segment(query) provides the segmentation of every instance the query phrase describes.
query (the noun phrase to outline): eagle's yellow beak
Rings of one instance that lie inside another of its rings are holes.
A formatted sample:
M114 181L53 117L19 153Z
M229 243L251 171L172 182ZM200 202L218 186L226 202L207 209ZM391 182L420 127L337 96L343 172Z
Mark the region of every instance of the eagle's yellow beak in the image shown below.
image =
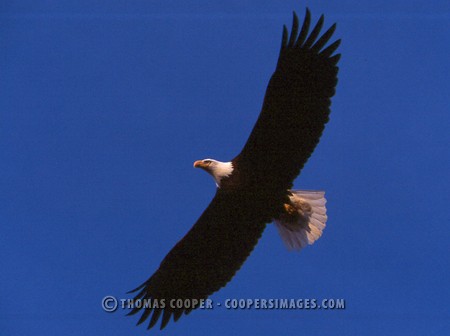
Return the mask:
M208 164L204 163L203 160L198 160L194 162L193 167L196 168L202 168L204 169L208 167Z

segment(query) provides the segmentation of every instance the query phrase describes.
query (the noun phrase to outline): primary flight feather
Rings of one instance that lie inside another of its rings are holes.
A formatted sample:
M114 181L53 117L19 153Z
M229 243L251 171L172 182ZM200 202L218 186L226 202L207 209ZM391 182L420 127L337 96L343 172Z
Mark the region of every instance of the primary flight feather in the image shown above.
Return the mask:
M201 168L211 174L217 185L216 195L190 231L177 243L162 261L157 271L146 282L131 292L138 292L133 300L164 300L166 306L144 307L138 305L128 315L132 315L142 310L138 325L149 318L148 328L153 327L161 317L161 330L165 327L173 315L174 322L191 311L192 307L177 308L170 305L172 299L203 300L227 284L241 267L254 248L268 223L274 222L284 242L289 249L298 250L316 241L321 235L327 221L324 192L291 190L294 180L314 150L329 118L330 108L330 99L334 94L337 81L339 54L333 55L339 45L340 39L326 46L335 30L335 24L320 36L324 20L322 15L310 32L311 15L308 8L301 28L295 11L290 35L284 26L280 52L276 68L269 82L260 115L242 151L230 163L209 159L196 161L193 166Z

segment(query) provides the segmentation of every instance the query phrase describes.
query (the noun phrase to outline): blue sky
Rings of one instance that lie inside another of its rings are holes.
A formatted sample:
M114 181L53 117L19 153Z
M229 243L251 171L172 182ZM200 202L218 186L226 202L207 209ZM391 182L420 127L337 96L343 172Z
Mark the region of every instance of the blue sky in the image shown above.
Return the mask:
M163 331L171 335L248 334L329 335L442 335L450 329L449 310L450 165L449 144L450 4L446 1L273 1L208 1L189 2L181 1L88 1L68 2L3 1L0 7L0 276L1 289L0 328L1 335L146 335L145 327L135 327L136 318L124 318L125 310L110 314L101 311L101 300L106 294L126 298L125 292L138 285L155 271L165 254L190 228L214 195L214 183L206 173L192 168L192 161L207 157L229 160L240 151L259 113L267 83L276 64L283 24L290 24L294 9L302 18L307 5L316 19L324 12L327 26L338 22L336 37L342 38L338 92L333 99L331 119L316 150L295 184L296 188L327 190L329 222L324 234L316 244L297 254L286 251L274 227L269 225L253 254L228 286L211 297L218 303L228 298L345 298L346 310L314 310L276 311L215 309L211 311L196 311Z

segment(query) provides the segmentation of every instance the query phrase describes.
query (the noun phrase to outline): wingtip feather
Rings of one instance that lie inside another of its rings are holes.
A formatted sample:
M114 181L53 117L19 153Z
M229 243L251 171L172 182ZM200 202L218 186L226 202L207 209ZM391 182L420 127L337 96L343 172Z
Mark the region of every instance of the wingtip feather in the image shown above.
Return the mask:
M166 326L170 320L172 314L169 310L165 310L163 314L162 321L160 326L160 330L163 330Z
M146 308L144 311L144 312L140 318L136 325L137 325L137 326L141 324L147 319L150 314L152 310L152 308Z
M174 315L174 321L177 322L182 315L183 311L181 310L175 310Z
M294 10L293 15L293 21L290 35L289 44L287 44L291 47L295 44L297 36L299 24L299 21L296 13Z
M341 54L337 54L332 57L330 59L331 62L336 65L339 61L341 57Z
M304 20L302 26L297 42L297 46L301 47L303 44L306 38L309 31L311 19L311 14L308 7L307 7Z
M341 39L338 39L327 47L327 48L323 50L320 54L325 57L329 57L336 51L339 46L341 42Z
M131 291L126 292L126 294L130 294L135 292L141 289L146 286L147 282L144 282L144 283L134 289L130 290Z
M285 46L286 47L287 42L288 38L288 30L286 26L287 25L283 25L282 39L281 48L282 50Z
M336 23L334 23L319 39L312 47L311 50L315 52L319 52L326 44L334 33L336 29Z
M311 15L311 13L309 7L306 7L305 13L305 17L310 17Z
M154 327L158 320L162 311L162 308L155 308L154 312L153 310L153 314L151 318L151 319L147 328L148 330Z
M306 48L310 48L313 44L319 35L321 30L323 26L324 20L324 15L322 14L319 19L308 38L305 43L304 46Z

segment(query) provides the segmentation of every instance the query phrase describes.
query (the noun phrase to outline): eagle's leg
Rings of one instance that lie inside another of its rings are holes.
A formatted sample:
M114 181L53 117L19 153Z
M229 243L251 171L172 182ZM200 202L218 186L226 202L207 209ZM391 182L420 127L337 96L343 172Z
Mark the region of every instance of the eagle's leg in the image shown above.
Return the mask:
M279 217L287 221L292 222L297 221L298 219L299 214L297 208L296 210L295 206L289 203L284 203L283 206L284 211L283 212Z
M287 223L296 223L299 219L300 214L299 214L298 210L293 204L289 203L284 203L282 212L278 217L277 219Z
M296 208L292 205L287 203L283 203L285 204L283 205L285 210L287 214L291 215L295 215L297 212Z

